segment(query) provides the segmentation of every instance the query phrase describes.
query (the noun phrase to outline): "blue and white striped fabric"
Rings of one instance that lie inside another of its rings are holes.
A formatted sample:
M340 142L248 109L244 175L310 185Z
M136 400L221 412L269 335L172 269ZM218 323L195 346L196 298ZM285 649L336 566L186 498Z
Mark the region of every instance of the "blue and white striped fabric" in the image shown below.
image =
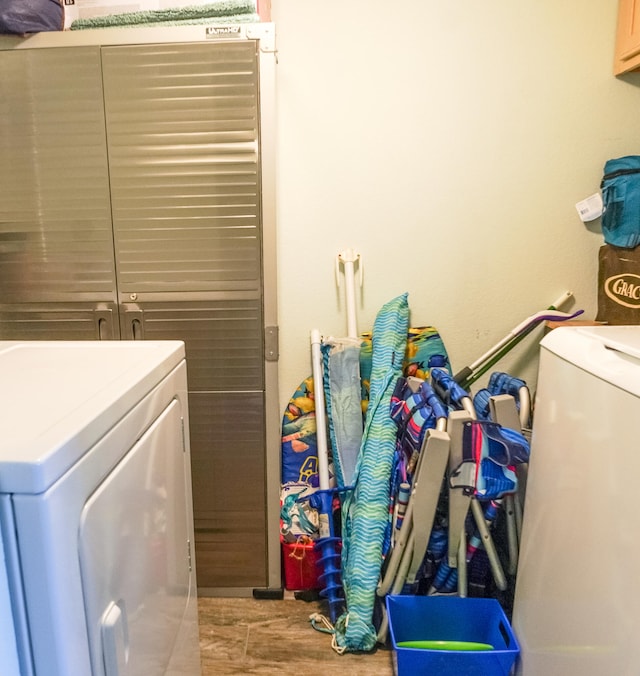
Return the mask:
M382 560L382 544L388 520L389 491L397 428L389 414L390 402L397 378L402 375L402 364L406 347L409 316L407 293L384 304L377 316L373 328L373 349L370 398L366 416L361 451L355 471L355 488L343 503L343 534L342 575L347 611L336 621L335 638L338 645L348 651L368 651L374 649L376 642L376 631L373 625L373 613Z
M352 487L354 479L355 469L362 444L363 422L361 399L360 360L360 338L328 338L321 346L324 369L324 388L326 408L336 480L339 488Z

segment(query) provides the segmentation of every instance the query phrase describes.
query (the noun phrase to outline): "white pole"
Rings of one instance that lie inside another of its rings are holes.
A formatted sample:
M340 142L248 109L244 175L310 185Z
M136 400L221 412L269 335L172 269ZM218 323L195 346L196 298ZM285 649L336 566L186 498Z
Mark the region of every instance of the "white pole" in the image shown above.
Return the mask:
M314 388L318 466L319 486L320 490L329 490L328 450L325 405L324 397L323 376L321 347L321 339L319 330L313 329L311 332L311 344L312 372L314 384Z
M503 347L508 344L511 340L520 334L523 330L536 323L539 319L548 315L550 316L554 315L560 318L569 316L570 314L555 310L573 296L572 292L567 291L555 301L549 308L555 308L540 311L527 318L518 325L488 351L471 364L468 368L472 371L482 364L489 358L495 354Z
M356 315L356 303L355 280L355 263L359 261L360 256L350 248L338 254L338 260L343 263L345 275L345 293L347 316L347 335L354 338L358 338Z

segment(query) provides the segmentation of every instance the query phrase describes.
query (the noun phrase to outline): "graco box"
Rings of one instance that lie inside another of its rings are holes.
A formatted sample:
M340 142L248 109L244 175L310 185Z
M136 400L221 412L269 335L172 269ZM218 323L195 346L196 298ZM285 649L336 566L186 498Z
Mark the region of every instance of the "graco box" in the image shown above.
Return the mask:
M435 596L411 596L391 595L386 598L390 634L394 652L394 665L397 676L496 676L507 676L513 672L520 649L509 623L498 601L494 599ZM447 650L408 648L397 646L400 642L417 640L478 642L493 645L493 650Z

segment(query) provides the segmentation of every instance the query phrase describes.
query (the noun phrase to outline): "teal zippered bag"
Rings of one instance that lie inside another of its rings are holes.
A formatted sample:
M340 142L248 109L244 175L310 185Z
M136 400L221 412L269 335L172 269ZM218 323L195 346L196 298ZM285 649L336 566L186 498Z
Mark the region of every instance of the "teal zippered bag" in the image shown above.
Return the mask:
M602 227L605 242L611 245L624 248L634 248L640 244L640 156L633 155L609 160L605 163L601 189L603 204Z

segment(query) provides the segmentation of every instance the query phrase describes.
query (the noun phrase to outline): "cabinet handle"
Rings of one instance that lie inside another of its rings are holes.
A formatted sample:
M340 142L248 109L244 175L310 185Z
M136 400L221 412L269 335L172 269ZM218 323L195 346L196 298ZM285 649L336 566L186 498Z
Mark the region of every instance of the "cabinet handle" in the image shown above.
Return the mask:
M132 334L133 340L142 340L143 338L142 323L140 319L134 318L131 323L132 329Z
M98 323L98 340L105 340L108 338L107 333L107 322L105 318L99 318Z
M95 310L94 311L96 338L99 340L114 340L113 329L113 310L100 308Z
M144 340L144 317L143 312L136 304L123 304L121 307L121 315L123 334L124 340Z

